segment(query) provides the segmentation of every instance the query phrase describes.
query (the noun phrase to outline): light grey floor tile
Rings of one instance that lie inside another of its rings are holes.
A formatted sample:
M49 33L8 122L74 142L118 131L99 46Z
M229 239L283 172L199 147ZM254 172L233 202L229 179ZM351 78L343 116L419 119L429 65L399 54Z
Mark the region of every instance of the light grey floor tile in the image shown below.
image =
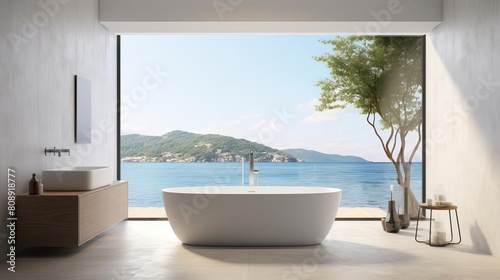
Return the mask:
M46 248L34 248L17 251L16 273L7 272L7 263L0 264L0 279L108 279L115 280L138 279L173 279L177 280L218 279L229 279L233 280L246 279L264 280L281 279L295 280L340 279L384 279L411 280L415 279L486 280L500 280L500 259L484 254L464 245L449 246L441 248L415 242L414 237L415 229L414 225L398 234L390 234L383 231L379 222L365 221L337 221L326 239L320 245L292 247L209 247L184 245L180 243L171 229L167 221L126 221L107 231L88 243L76 249Z
M248 277L248 268L246 264L244 265L237 265L223 266L223 267L215 265L211 266L204 266L206 265L196 266L187 265L181 266L169 266L147 265L142 267L140 271L135 274L134 279L144 279L187 280L207 280L211 279L224 280L235 280L239 279L246 280Z

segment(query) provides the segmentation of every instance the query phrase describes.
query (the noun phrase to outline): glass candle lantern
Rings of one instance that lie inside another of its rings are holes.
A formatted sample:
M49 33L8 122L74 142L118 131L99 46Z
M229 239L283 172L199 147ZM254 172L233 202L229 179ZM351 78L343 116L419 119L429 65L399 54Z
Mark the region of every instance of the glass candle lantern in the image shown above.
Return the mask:
M445 189L442 184L438 184L435 189L434 192L434 203L440 204L438 203L442 202L447 202L446 190Z

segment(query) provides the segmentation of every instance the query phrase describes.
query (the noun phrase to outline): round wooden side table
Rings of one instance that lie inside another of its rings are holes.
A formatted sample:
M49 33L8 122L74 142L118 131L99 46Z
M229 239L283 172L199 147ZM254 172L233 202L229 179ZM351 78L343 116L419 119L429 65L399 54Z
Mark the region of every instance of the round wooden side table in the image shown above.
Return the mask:
M426 243L432 246L437 246L442 247L451 244L459 244L461 241L461 234L459 220L458 215L457 206L453 205L443 206L439 206L427 205L427 203L420 203L419 206L419 214L422 209L430 210L429 225L429 240L419 240L417 236L418 232L420 216L417 218L417 222L415 236L415 240L420 243ZM443 210L447 210L449 215L449 219L451 238L450 240L443 244L436 244L431 242L432 226L432 216L434 210L442 211ZM453 242L454 236L452 220L452 216L451 213L454 209L455 214L458 231L459 238L458 242Z

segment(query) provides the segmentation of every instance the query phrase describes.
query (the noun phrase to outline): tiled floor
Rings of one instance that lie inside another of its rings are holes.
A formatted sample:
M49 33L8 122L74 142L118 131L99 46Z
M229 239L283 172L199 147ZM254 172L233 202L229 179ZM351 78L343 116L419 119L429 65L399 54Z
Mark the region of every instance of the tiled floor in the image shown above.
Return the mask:
M464 245L449 246L440 248L414 242L414 226L397 234L386 233L381 228L380 221L336 221L327 239L320 245L312 246L277 248L251 248L247 247L229 248L203 247L182 245L174 235L167 221L128 221L120 224L78 249L30 249L18 252L16 273L7 272L5 263L1 264L0 279L114 279L118 280L133 279L198 279L221 280L256 279L260 280L275 279L347 279L351 280L364 279L454 279L500 279L500 259L479 253Z

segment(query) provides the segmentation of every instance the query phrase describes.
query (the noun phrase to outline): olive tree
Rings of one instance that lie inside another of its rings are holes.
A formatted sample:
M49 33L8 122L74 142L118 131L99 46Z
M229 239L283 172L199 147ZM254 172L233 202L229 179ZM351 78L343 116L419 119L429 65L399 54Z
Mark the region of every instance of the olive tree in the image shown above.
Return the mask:
M313 58L317 61L325 63L330 71L330 76L318 82L317 86L321 89L320 103L316 106L316 110L321 111L345 108L349 104L360 110L360 113L366 115L366 121L379 141L385 154L395 168L397 182L403 190L403 228L409 227L409 217L418 215L418 203L410 187L412 161L421 143L422 115L423 61L423 37L365 36L348 36L320 42L332 46L332 51ZM418 141L411 145L407 145L407 138L412 133L416 133ZM381 133L381 130L388 130L388 133Z

